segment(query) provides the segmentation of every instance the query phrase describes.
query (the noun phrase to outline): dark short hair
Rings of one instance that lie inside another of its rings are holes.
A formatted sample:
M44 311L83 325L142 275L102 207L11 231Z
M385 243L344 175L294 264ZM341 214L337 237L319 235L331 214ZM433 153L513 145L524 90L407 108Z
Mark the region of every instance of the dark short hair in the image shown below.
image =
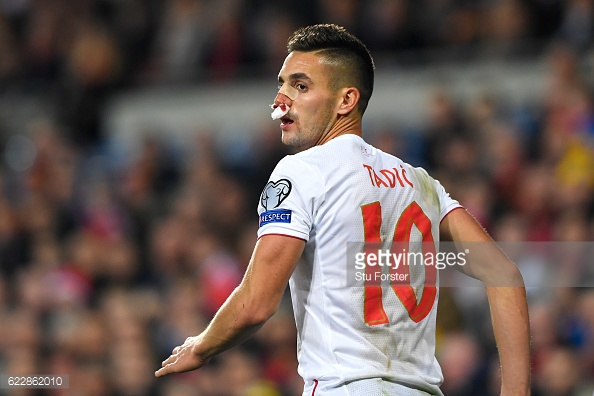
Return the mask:
M319 24L301 28L294 32L288 40L287 49L289 53L294 51L303 52L321 52L322 56L334 62L341 64L347 71L346 75L341 76L347 84L355 86L360 92L361 96L358 104L360 115L364 113L373 91L374 79L374 61L367 47L356 37L344 28L334 24Z

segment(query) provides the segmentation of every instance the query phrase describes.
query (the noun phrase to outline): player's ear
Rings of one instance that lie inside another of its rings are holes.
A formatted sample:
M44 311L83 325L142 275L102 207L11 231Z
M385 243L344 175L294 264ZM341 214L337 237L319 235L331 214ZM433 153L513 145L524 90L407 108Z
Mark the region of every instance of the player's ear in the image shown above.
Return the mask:
M341 100L339 104L338 114L342 115L346 115L355 109L359 101L360 97L360 91L355 87L348 87L341 89L341 97L340 95Z

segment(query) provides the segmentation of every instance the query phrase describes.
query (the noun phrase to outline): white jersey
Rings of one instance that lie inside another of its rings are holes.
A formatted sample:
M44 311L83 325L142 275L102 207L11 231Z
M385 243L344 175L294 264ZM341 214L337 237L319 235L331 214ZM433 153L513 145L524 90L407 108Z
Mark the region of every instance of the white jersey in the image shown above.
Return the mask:
M324 144L285 158L278 163L263 191L258 209L260 217L259 237L269 234L280 234L306 240L305 250L289 282L298 334L299 373L305 380L305 395L343 394L370 395L381 394L381 386L404 386L413 389L411 395L443 395L439 389L443 377L435 356L435 323L437 307L437 288L424 286L426 267L407 268L410 273L398 295L388 282L366 288L365 279L353 279L356 274L351 246L368 242L391 241L397 239L439 243L439 222L452 210L460 206L457 201L451 199L442 186L422 169L412 167L399 159L368 144L358 135L341 135ZM362 392L360 384L371 384ZM343 391L357 385L357 391Z

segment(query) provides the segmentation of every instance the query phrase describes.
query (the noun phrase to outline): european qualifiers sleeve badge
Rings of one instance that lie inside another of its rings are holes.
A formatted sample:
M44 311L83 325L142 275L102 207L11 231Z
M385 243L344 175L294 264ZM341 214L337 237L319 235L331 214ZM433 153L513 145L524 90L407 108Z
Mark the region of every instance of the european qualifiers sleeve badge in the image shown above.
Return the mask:
M265 210L260 216L259 225L261 227L266 224L277 222L280 223L290 223L292 211L287 209L277 209L280 205L289 195L292 189L292 183L287 179L281 179L277 181L269 181L264 188L260 199L260 203Z

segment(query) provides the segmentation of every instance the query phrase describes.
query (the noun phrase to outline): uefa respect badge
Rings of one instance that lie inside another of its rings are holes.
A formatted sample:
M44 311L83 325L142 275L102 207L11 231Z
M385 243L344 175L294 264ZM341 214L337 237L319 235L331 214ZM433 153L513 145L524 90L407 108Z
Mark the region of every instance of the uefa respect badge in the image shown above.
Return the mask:
M260 215L259 226L261 227L266 224L273 223L290 223L291 219L292 211L287 209L275 209L277 210L272 210L264 212Z

